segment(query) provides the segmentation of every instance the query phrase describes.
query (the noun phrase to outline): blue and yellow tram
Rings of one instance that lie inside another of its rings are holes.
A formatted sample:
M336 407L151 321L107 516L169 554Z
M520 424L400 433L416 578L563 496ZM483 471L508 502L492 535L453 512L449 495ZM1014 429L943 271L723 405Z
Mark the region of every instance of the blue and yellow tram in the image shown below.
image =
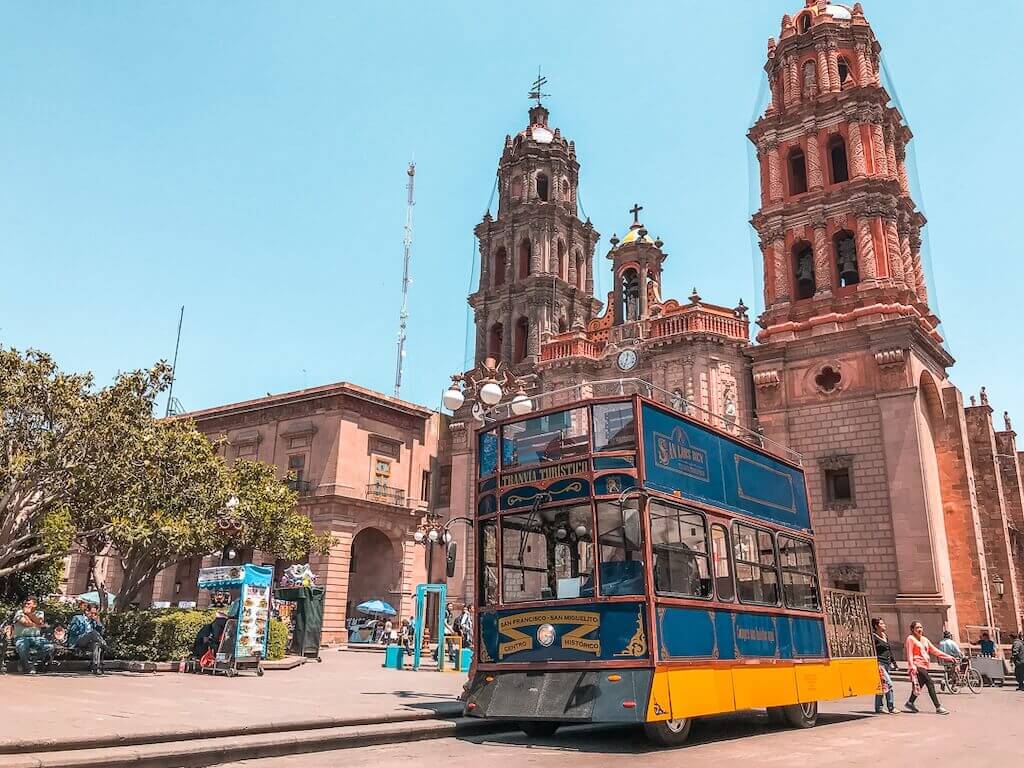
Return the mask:
M467 689L466 713L471 716L515 720L528 735L551 734L561 723L642 722L652 740L669 745L684 741L694 717L764 707L775 718L803 728L816 723L818 701L875 693L879 684L865 605L858 595L827 591L822 599L803 472L797 461L779 457L742 438L736 428L718 429L649 398L635 395L588 399L485 425L477 433L477 484L475 496L475 571L478 611L476 664Z

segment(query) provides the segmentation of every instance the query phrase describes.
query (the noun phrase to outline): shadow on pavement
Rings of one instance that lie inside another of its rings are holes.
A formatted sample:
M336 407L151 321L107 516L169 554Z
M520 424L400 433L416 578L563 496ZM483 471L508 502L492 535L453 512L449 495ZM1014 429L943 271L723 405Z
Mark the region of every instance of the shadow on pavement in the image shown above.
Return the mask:
M510 731L488 735L455 737L462 741L475 744L495 744L571 752L617 754L631 754L661 752L666 750L648 743L641 727L632 725L587 726L564 726L554 736L547 738L530 738L516 729L514 723L509 722ZM689 740L681 749L792 729L769 723L765 712L746 712L737 714L711 716L697 719L694 723ZM875 714L849 713L823 713L819 715L817 728L865 719L875 718Z

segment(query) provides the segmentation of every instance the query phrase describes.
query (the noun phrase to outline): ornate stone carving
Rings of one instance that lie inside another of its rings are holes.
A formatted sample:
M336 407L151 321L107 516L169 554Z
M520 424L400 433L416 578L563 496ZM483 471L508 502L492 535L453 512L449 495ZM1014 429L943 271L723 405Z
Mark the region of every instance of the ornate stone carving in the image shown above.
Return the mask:
M829 578L832 583L849 584L857 584L863 587L865 570L864 566L860 564L848 563L842 563L829 566L828 571Z
M768 369L753 373L753 380L756 387L761 390L777 388L780 386L781 382L779 371L776 369Z
M827 49L828 71L831 92L839 92L841 88L841 84L838 65L838 42L834 37L830 37L827 41Z
M775 300L781 302L788 301L790 297L789 286L789 272L783 239L774 239L772 245L772 249L774 272Z
M907 350L894 347L876 351L873 355L880 372L882 388L887 390L900 389L909 385L909 373L907 363Z
M872 233L869 219L861 215L857 219L857 249L862 279L875 279L877 275L876 258Z
M829 72L827 48L818 45L816 49L817 66L819 74L820 86L820 92L826 93L832 90L831 85L831 81Z
M873 157L875 169L875 175L888 178L889 174L887 156L885 145L883 129L881 123L873 120L871 124Z
M829 245L825 220L823 216L818 220L812 220L813 229L815 276L816 294L823 294L832 290L832 283L831 249Z
M896 227L895 216L891 218L886 218L884 222L884 229L886 236L886 242L890 263L890 270L892 278L898 282L906 282L905 274L899 237Z
M821 152L816 132L811 134L807 138L807 150L806 155L808 178L810 189L814 191L821 190L824 186L824 176L822 171Z
M849 124L850 166L852 176L857 177L865 176L866 171L866 165L862 135L860 129L860 123L852 120Z

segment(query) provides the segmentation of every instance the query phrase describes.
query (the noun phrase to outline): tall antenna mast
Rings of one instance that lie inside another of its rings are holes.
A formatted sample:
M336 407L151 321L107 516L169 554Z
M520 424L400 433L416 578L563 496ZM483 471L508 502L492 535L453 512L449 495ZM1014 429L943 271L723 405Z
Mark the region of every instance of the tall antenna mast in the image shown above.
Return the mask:
M410 265L413 225L415 162L410 162L407 171L408 180L407 185L407 211L403 242L403 261L402 300L397 347L397 358L394 394L397 398L400 392L405 354L405 344L407 336L407 326L408 314L407 307L409 286L411 282L410 275Z
M174 401L173 394L173 388L176 372L176 368L180 343L181 333L183 321L184 305L182 305L180 312L174 356L172 366L171 379L169 387L168 395L165 413L165 418L171 415Z

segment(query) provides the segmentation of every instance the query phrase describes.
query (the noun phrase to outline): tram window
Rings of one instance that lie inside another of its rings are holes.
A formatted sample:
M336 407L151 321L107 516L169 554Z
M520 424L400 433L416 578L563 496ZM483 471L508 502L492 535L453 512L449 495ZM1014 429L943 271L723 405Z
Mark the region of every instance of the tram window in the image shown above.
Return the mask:
M778 576L773 538L770 532L738 523L733 526L733 551L735 563L737 593L740 601L744 603L767 605L777 605L779 601Z
M593 576L594 558L592 509L589 504L504 515L501 520L503 589L503 599L505 603L593 596Z
M626 450L635 448L635 423L632 403L608 403L593 405L593 418L594 448L595 452L610 450Z
M638 503L636 499L629 499L621 505L617 502L597 502L597 513L599 556L600 591L603 596L638 595L644 594L644 570L643 551Z
M732 602L735 597L735 591L729 554L728 535L726 529L721 525L715 524L711 526L713 562L713 569L717 596L719 600Z
M490 605L497 602L497 535L495 522L489 521L481 524L479 550L481 554L481 565L479 577L480 581L478 593L481 605Z
M779 534L777 538L782 577L782 589L786 607L807 610L818 610L820 606L817 573L812 545L810 541Z
M650 513L652 548L654 559L654 584L657 593L703 598L710 598L712 594L712 582L710 574L706 528L703 516L696 512L673 507L657 502L650 502Z
M503 469L519 466L558 461L570 457L587 453L589 449L588 408L576 408L506 425L502 429L502 455Z

